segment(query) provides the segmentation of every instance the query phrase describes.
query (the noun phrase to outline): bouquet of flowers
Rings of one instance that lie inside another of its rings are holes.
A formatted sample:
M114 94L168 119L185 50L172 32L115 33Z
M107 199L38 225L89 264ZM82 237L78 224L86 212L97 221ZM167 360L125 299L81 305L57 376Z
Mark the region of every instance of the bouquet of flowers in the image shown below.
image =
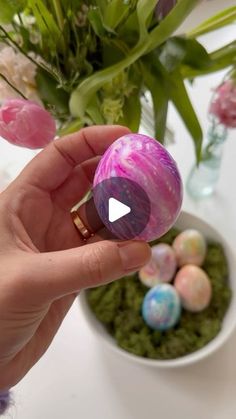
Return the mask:
M165 134L168 105L170 101L175 105L194 141L197 159L201 156L202 131L185 86L185 80L192 80L196 77L231 66L236 59L236 41L210 53L197 41L198 36L233 22L236 18L236 6L223 11L205 22L192 31L176 37L175 32L190 13L200 2L200 0L31 0L0 0L0 41L2 45L0 52L0 101L17 97L17 101L29 99L28 109L32 109L36 102L50 111L57 123L58 135L69 133L91 124L111 124L116 123L126 125L136 132L139 128L141 113L141 98L148 90L151 94L155 121L155 135L162 143ZM52 136L52 122L48 128Z

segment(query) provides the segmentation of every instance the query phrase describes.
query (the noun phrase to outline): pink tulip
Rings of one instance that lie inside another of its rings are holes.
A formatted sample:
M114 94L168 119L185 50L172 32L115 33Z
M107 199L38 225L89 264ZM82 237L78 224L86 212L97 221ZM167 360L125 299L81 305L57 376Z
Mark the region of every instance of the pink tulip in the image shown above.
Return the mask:
M217 117L220 123L224 125L228 128L236 128L236 85L233 80L227 80L219 86L216 90L216 95L211 104L209 110L213 115Z
M6 101L0 109L0 136L1 136L12 144L33 149L44 148L48 143L54 139L56 132L56 124L49 112L36 103L28 100L20 99L12 99Z

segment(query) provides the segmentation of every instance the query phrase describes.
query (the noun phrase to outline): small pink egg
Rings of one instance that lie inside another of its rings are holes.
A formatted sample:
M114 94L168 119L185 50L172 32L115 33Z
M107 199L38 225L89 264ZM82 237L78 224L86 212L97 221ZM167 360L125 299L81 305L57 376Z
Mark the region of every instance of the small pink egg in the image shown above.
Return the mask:
M198 312L204 310L209 304L211 299L212 293L211 283L206 273L200 268L194 265L186 265L178 271L174 281L174 285L179 294L181 299L182 305L186 310L193 312Z
M192 229L187 229L178 235L175 239L172 246L176 254L178 266L182 266L187 264L191 264L199 266L203 264L206 254L207 244L206 246L206 241L203 235L199 231Z
M164 282L170 282L172 279L176 271L177 265L175 253L171 246L164 243L159 244L152 247L152 255L150 260L139 272L139 277L141 282L148 287L153 287L158 284Z

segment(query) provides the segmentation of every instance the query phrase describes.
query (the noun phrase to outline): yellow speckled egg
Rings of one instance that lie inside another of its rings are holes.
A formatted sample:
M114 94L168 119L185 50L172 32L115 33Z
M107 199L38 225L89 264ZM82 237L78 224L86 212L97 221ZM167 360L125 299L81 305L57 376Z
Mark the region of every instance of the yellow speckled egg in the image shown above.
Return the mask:
M179 294L181 301L183 307L187 310L193 312L198 312L203 310L209 305L211 298L212 294L212 290L211 283L206 273L200 268L194 265L186 265L180 269L177 274L174 281L174 285Z
M187 229L180 233L175 239L173 243L173 248L176 254L177 262L179 267L189 264L200 266L203 264L206 254L207 247L205 238L200 232L194 229Z

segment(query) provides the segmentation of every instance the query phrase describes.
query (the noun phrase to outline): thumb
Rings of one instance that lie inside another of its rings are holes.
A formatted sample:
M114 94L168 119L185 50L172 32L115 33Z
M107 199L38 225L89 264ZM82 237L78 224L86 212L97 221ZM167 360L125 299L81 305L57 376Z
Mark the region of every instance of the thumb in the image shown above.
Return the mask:
M112 241L101 241L76 248L62 251L38 254L33 256L27 270L30 274L29 285L34 288L34 295L44 300L58 298L65 295L77 292L82 289L107 283L119 278L128 273L137 270L150 260L151 252L150 248L147 243L139 241L114 242Z

